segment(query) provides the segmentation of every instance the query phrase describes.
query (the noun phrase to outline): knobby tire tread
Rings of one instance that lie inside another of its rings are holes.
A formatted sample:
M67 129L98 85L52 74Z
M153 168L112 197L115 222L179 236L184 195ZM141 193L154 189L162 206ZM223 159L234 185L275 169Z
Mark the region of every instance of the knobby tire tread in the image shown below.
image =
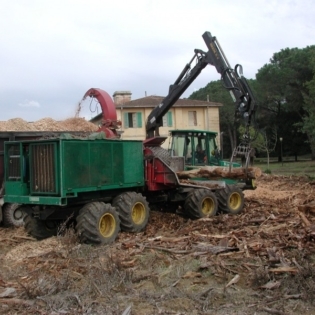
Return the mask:
M216 196L211 191L204 189L194 189L193 191L189 193L185 201L184 207L185 209L186 214L187 214L193 219L199 219L203 217L200 201L205 197L203 196L207 195L213 197L214 203L215 201L216 211L218 207L218 204Z
M3 210L3 225L6 227L10 227L14 226L15 227L19 227L24 225L24 219L23 221L24 216L23 216L19 219L18 220L14 218L14 213L16 209L20 206L20 204L14 203L8 203L4 205Z
M239 188L234 185L227 185L226 188L218 190L216 193L218 204L219 210L226 213L235 214L242 212L244 205L244 194L240 188ZM229 206L228 204L228 200L229 196L233 191L239 193L242 199L241 207L236 211L232 211Z
M126 192L116 197L113 201L113 205L116 209L119 215L121 227L123 231L130 232L139 232L143 230L146 226L148 222L150 211L149 206L145 198L140 193L132 192ZM144 221L140 224L136 224L132 219L131 212L133 205L137 202L141 202L144 206L146 211Z
M57 226L53 229L47 229L45 225L45 221L44 221L34 218L30 215L26 214L24 218L24 223L26 232L30 235L38 240L41 240L57 235Z
M115 210L110 204L106 204L102 202L92 202L83 206L78 215L76 219L77 223L76 226L76 230L79 236L82 243L107 244L112 243L116 238L120 230L119 223L119 216ZM103 238L98 229L98 222L101 216L106 213L111 213L114 217L116 222L115 231L113 235L109 238Z

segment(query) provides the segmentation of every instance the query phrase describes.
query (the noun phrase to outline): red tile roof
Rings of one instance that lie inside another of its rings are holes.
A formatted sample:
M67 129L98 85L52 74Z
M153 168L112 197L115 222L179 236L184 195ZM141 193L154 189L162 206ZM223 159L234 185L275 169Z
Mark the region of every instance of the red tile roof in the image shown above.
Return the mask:
M126 108L126 107L130 108L135 107L155 107L161 103L164 98L164 97L160 96L156 96L152 95L153 96L149 96L142 98L130 101L118 106L119 107ZM221 103L202 101L198 100L194 100L183 98L185 99L180 99L172 106L175 107L208 107L206 106L213 107L219 107L223 105Z

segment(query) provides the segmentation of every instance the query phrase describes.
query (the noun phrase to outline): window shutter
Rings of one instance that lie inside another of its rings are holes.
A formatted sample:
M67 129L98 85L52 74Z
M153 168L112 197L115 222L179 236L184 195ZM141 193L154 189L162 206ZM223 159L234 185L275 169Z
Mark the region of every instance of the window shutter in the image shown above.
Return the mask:
M167 114L167 125L168 127L172 127L173 123L172 122L172 112L169 111Z
M141 112L137 112L137 127L140 128L142 127L142 113Z
M129 122L128 113L124 113L124 126L125 128L129 128Z

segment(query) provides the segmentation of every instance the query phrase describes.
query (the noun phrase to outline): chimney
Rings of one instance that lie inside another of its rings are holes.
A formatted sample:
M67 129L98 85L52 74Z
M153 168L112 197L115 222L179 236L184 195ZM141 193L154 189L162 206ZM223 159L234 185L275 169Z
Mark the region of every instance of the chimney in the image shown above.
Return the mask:
M131 101L131 97L132 93L129 91L115 91L113 95L114 104L117 106L117 105L121 105L127 102Z

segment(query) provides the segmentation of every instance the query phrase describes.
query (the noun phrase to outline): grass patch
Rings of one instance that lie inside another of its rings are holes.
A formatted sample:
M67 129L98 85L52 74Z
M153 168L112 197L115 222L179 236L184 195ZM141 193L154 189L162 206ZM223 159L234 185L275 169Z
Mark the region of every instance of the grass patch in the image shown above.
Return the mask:
M292 160L284 160L281 164L281 162L270 161L269 168L266 161L259 160L255 162L254 166L261 168L265 172L263 173L278 175L282 175L289 176L293 175L298 176L306 176L312 180L315 179L315 161L307 160L309 161L298 161L296 162Z

